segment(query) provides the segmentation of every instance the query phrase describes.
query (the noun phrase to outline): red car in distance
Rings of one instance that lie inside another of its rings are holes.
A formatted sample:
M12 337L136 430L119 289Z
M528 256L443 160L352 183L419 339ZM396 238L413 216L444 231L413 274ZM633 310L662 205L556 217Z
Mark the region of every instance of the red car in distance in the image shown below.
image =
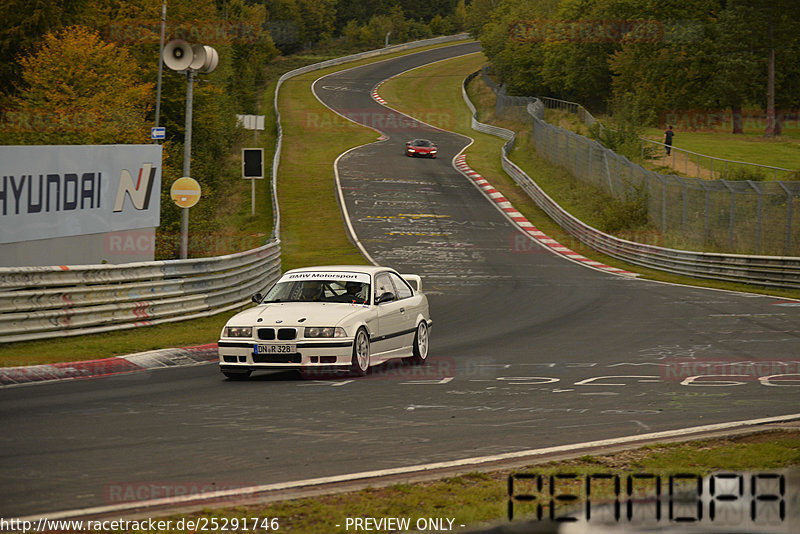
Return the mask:
M406 143L406 155L410 157L426 157L437 158L438 146L431 141L426 139L414 139Z

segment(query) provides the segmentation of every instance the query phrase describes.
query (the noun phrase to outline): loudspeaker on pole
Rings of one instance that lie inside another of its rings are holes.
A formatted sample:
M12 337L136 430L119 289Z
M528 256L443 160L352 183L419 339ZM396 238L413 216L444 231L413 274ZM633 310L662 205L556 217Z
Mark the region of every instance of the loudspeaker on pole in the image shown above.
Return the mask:
M182 40L173 40L168 42L164 49L163 56L164 64L173 71L183 71L190 67L194 58L193 46Z
M194 56L189 68L197 71L201 73L210 73L215 69L218 63L218 53L214 48L206 45L195 44L191 46Z
M219 56L216 50L212 47L205 45L206 61L202 67L201 72L205 73L209 73L213 72L216 68L218 64L219 60Z

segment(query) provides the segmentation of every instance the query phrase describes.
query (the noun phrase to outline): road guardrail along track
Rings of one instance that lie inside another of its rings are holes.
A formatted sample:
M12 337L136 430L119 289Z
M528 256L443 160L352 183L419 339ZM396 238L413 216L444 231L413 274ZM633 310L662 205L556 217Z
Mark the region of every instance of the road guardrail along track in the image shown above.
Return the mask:
M261 247L237 254L207 258L146 262L116 265L95 265L64 267L24 267L0 268L0 342L22 341L62 336L96 333L204 317L239 307L249 302L252 294L262 291L280 275L280 246L276 239Z
M472 113L472 129L506 139L501 156L503 168L528 195L535 201L538 206L571 235L590 248L629 263L681 275L783 288L800 288L800 257L760 256L686 251L633 242L606 234L582 222L563 209L551 198L523 171L507 157L514 145L515 135L514 131L478 122L476 109L467 95L466 88L470 81L482 73L478 71L466 77L462 85L462 95ZM536 98L526 106L527 113L534 121L542 121L544 107Z

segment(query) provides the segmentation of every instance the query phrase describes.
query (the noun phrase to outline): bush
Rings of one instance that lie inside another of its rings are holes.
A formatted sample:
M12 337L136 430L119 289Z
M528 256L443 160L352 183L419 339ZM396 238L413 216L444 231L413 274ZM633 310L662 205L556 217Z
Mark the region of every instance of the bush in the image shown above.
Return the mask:
M635 229L645 227L648 223L647 198L645 194L638 194L634 197L623 201L611 199L607 202L600 215L602 223L602 230L608 233L617 233L621 231Z
M607 148L636 162L642 158L642 143L640 139L642 135L641 114L635 99L627 97L615 97L611 104L612 113L610 127L605 127L598 122L589 127L590 136Z
M766 180L766 177L758 167L746 166L736 166L728 170L728 171L722 178L729 181L762 181Z

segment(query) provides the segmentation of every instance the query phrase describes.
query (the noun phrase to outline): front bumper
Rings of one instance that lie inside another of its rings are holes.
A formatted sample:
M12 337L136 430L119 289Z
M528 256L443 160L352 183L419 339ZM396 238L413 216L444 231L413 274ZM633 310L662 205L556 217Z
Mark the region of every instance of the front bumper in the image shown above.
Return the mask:
M219 363L221 370L295 369L320 368L335 366L340 367L350 366L352 359L353 338L337 338L329 340L322 339L296 342L296 352L288 353L256 354L255 347L259 342L253 341L241 341L222 340L218 341Z
M423 157L436 158L437 154L436 152L427 152L425 153L417 151L407 151L407 155L413 157Z

